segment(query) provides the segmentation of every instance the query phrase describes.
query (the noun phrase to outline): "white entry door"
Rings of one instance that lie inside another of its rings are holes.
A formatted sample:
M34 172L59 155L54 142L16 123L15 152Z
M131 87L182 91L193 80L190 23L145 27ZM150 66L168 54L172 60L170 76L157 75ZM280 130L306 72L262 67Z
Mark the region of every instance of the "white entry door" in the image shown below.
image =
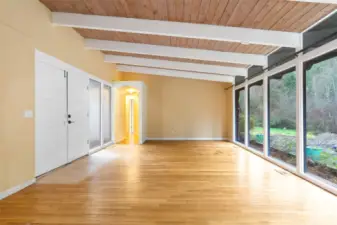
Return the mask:
M88 75L80 71L67 71L68 85L68 149L68 162L70 162L85 155L89 153L89 113L88 115L89 107L89 95L88 90L89 80Z
M75 69L66 71L48 63L36 61L36 114L35 118L36 124L36 152L35 157L36 177L68 163L89 153L89 119L88 114L89 108L89 97L88 90L89 78L87 74Z
M36 146L35 165L36 176L38 176L67 163L67 107L66 103L67 97L67 91L65 71L42 62L36 62L36 89L35 96L36 94L35 124L36 128L35 139Z

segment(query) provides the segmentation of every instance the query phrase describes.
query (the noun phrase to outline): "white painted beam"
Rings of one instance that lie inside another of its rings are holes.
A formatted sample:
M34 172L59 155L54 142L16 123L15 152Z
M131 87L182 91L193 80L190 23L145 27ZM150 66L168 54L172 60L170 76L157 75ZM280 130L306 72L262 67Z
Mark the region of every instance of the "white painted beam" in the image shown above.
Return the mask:
M199 72L218 74L228 75L235 76L247 76L247 68L230 67L211 65L193 63L189 63L173 61L163 60L151 59L136 57L125 56L111 55L105 55L105 62L112 63L128 65L142 66L147 67L151 67L167 69L181 70Z
M215 74L209 74L196 72L192 72L175 70L171 70L155 68L143 67L135 66L121 65L117 65L117 70L123 72L130 72L143 74L154 75L173 77L184 78L193 79L206 80L211 81L226 82L233 83L234 81L234 77L232 76L221 75Z
M158 56L179 58L192 59L211 61L220 62L225 62L242 64L267 66L267 56L254 54L248 54L228 52L212 51L208 50L185 48L164 46L158 45L153 45L143 44L124 42L108 41L92 39L85 39L85 47L91 49L108 51L112 51L137 54L141 54Z
M299 33L266 30L258 29L231 27L212 25L187 23L177 22L128 18L114 17L91 15L75 14L71 13L53 12L52 17L53 24L60 26L100 30L126 32L142 34L146 34L168 36L199 39L210 40L236 42L287 47L292 47L296 48L300 46L300 38Z

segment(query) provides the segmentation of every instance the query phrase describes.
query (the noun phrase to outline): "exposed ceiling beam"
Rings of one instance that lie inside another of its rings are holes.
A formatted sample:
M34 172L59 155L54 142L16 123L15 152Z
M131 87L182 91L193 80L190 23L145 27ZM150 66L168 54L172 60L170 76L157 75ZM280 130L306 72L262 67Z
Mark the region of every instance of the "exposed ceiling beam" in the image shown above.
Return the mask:
M180 71L176 70L172 70L153 68L134 66L121 65L117 65L117 70L123 72L131 72L144 74L155 75L183 78L205 80L222 82L226 82L233 83L234 81L234 77L232 76L220 75L214 74L210 74L194 72Z
M141 66L146 67L151 67L169 69L191 71L207 73L220 74L234 76L247 76L247 68L230 67L211 65L193 63L189 63L173 61L153 59L142 58L138 57L123 56L111 55L105 55L105 62L120 64L129 65Z
M164 46L133 43L125 42L107 41L92 39L85 39L85 47L91 49L108 51L112 51L137 54L141 54L158 56L179 58L192 59L221 62L240 63L238 64L256 65L267 66L267 57L263 55L249 54L226 52L214 51L198 49L185 48Z
M247 28L221 26L202 24L198 24L177 22L128 18L91 15L76 14L72 13L53 12L52 17L53 24L60 26L100 30L126 32L142 34L146 34L168 36L190 38L210 40L236 42L256 44L289 47L297 48L301 46L301 38L299 33L267 30Z

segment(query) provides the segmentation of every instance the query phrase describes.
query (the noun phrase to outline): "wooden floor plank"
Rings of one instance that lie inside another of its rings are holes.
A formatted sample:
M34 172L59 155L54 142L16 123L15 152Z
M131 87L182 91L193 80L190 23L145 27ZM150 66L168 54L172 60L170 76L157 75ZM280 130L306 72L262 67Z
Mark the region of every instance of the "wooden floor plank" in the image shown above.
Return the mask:
M273 225L295 225L318 224L331 225L336 224L337 206L337 198L305 181L230 143L224 142L204 142L149 142L144 145L117 145L79 160L65 167L58 169L39 179L37 183L0 202L0 224L68 224L94 225L103 224L134 225L144 224L149 225L179 224L208 225L264 224Z

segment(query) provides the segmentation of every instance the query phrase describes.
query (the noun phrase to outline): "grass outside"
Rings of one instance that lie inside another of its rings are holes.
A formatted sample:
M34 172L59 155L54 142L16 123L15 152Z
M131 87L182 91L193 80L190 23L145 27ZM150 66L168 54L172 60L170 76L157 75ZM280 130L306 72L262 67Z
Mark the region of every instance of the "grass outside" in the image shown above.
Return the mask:
M333 170L333 171L337 171L337 155L334 149L326 148L322 149L321 145L316 147L320 148L323 150L319 155L319 159L315 160L316 165L312 166L312 170L319 170L318 172L316 171L316 173L320 172L321 173L332 173L331 177L335 177L336 172L326 171L325 167L326 168L329 168ZM270 129L271 135L297 136L296 135L296 130L288 129L272 128ZM250 131L250 135L252 135L252 139L257 139L256 135L261 134L263 134L263 128L261 127L255 127ZM308 133L308 138L315 138L315 135L312 133ZM286 149L283 149L279 151L283 151ZM315 147L316 146L312 146L311 148Z
M281 135L292 136L296 136L296 130L290 129L272 128L270 128L270 134L273 135ZM251 135L263 134L263 127L254 127L250 132ZM310 138L314 138L315 136L314 134L310 133L308 133L308 137Z

